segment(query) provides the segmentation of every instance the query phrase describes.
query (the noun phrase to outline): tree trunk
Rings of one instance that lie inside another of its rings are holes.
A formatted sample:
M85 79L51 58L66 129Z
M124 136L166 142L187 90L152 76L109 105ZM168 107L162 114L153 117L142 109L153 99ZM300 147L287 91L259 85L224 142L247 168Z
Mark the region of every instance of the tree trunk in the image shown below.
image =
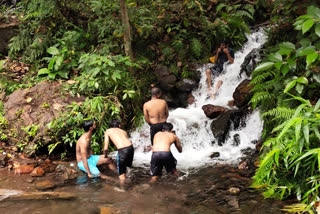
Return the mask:
M122 24L124 28L124 38L125 52L126 56L129 56L132 61L133 59L133 54L131 44L131 36L129 20L127 8L126 4L126 0L120 0L120 10L122 22Z

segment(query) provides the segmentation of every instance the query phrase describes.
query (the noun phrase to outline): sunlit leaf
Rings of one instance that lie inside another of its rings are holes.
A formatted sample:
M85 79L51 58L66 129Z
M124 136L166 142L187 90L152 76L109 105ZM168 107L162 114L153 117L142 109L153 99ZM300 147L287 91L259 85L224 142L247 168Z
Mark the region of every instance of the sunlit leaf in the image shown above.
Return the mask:
M305 21L302 26L302 32L303 34L307 32L313 25L314 24L314 20L313 19L309 19Z
M256 67L255 71L261 71L266 70L270 68L274 65L274 62L265 62L263 63L262 63Z

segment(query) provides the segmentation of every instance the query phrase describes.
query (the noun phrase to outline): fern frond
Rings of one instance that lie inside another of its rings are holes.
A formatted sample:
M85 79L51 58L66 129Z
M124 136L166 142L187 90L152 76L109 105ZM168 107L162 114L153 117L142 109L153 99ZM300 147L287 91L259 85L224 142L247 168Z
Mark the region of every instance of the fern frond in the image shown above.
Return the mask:
M228 5L225 5L227 4L222 3L220 4L216 7L216 13L219 13L220 11L221 10Z
M194 37L191 41L191 42L190 46L192 54L197 58L200 58L202 49L202 46L199 40L195 38Z
M250 104L252 104L253 110L259 103L263 102L267 102L265 101L272 99L272 95L268 92L258 92L254 94L249 103Z
M252 79L250 84L252 85L256 85L263 82L266 78L275 75L270 71L266 72L265 72L259 75L258 75Z
M248 12L243 10L239 10L235 12L234 16L244 19L242 18L249 18L247 19L253 20L254 19L252 15Z
M247 11L248 12L252 15L254 15L255 11L254 6L250 4L245 4L242 8L242 9Z
M293 109L282 107L278 107L273 109L272 109L266 112L262 115L264 118L270 116L275 118L276 119L283 119L287 120L291 118L292 118L293 114L294 116L295 110Z

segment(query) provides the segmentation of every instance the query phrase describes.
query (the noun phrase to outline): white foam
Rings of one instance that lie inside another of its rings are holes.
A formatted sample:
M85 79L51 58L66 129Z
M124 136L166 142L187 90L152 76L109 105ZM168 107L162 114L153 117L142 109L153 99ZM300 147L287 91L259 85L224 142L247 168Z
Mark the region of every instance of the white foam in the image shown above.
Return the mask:
M212 143L215 139L210 129L211 120L205 116L201 106L208 104L218 105L230 108L227 105L228 101L233 100L232 96L235 89L246 77L244 73L241 79L238 77L240 70L240 66L244 60L245 56L254 48L258 48L266 41L266 37L263 31L260 30L247 36L249 41L244 45L243 49L235 53L235 59L233 64L225 66L226 72L213 80L214 88L219 78L224 78L223 83L215 100L208 98L205 71L209 65L205 65L200 69L201 73L201 78L198 89L194 90L192 94L195 96L195 103L185 108L178 108L169 112L168 122L173 123L174 129L182 144L183 152L180 154L172 144L171 150L178 162L178 169L186 170L218 162L233 163L237 163L242 155L240 149L250 148L254 148L253 140L258 140L261 135L263 124L259 116L259 112L255 111L247 117L246 127L230 131L230 137L222 147ZM131 139L134 145L135 151L134 161L133 166L148 167L150 164L151 156L151 152L144 152L145 148L150 145L149 126L145 123L142 127L131 133ZM240 145L236 147L232 145L232 136L239 133L240 139ZM219 152L221 156L217 159L211 159L210 156L213 152Z

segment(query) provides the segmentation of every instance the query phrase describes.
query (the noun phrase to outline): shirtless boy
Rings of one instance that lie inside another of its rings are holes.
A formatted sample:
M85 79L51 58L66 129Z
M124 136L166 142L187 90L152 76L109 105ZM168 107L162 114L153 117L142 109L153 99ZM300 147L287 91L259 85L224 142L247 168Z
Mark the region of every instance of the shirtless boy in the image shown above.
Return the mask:
M117 158L117 164L120 183L120 185L123 185L125 181L126 177L126 169L127 167L131 167L133 159L134 153L134 149L131 142L128 138L128 136L127 132L121 129L120 126L120 121L118 120L112 120L110 126L111 128L107 129L105 132L105 144L104 148L105 156L106 157L108 149L109 143L110 140L116 147L118 151Z
M76 154L77 164L80 170L81 170L87 173L89 178L97 177L101 177L102 179L113 180L112 178L101 173L97 167L98 166L104 164L108 164L109 169L113 170L111 171L116 171L116 167L115 166L110 158L106 158L102 155L93 155L93 153L91 149L91 142L92 134L95 128L96 128L95 124L93 120L87 120L83 122L83 127L85 131L85 132L78 140L76 146Z
M153 140L154 136L157 132L161 131L164 124L165 124L168 117L168 107L166 101L162 99L160 99L161 95L161 92L159 88L154 87L151 91L151 96L152 94L151 100L145 103L143 107L143 111L146 122L150 125L150 129L151 143L153 146Z
M182 147L178 138L175 134L171 131L173 127L171 123L167 123L163 125L162 131L157 133L154 138L153 152L152 154L150 170L152 175L151 182L156 182L158 179L162 174L163 165L165 167L167 172L170 173L174 174L175 176L179 175L177 169L176 171L176 166L177 162L170 150L170 146L174 143L177 149L181 154L182 150Z

